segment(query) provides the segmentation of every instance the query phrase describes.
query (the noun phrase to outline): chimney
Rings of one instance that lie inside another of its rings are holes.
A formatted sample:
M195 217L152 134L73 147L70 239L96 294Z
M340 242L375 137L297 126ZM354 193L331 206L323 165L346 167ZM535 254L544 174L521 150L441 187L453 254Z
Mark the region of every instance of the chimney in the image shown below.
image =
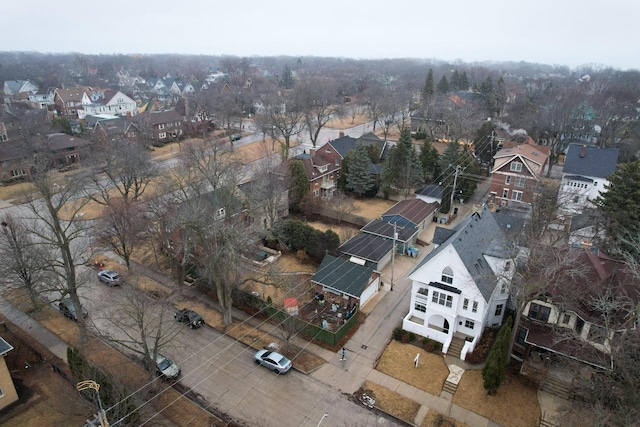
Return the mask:
M315 148L311 148L310 151L310 155L313 156L316 154L316 150Z
M583 144L580 154L580 158L584 158L586 153L586 144Z
M345 136L345 135L344 131L340 131L339 133L339 137L341 138Z

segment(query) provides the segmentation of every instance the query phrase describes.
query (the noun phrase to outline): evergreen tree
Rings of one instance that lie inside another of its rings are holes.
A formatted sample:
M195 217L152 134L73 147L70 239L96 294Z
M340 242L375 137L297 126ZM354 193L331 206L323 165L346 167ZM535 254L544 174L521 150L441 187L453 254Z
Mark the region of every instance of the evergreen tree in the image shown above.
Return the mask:
M440 158L439 154L433 145L430 139L426 139L420 150L419 158L422 168L424 178L427 180L435 179L439 174L440 170L440 164L439 162Z
M493 82L489 75L481 85L479 90L480 94L480 98L488 112L493 115L496 110L496 105L495 90Z
M459 86L459 90L463 90L465 91L469 90L470 86L470 84L466 71L463 71L462 75L460 77Z
M293 74L289 66L285 65L283 72L282 78L280 82L281 86L282 86L288 89L292 88L294 83L293 78Z
M495 99L495 112L497 116L501 116L506 106L507 98L507 94L504 80L501 76L496 84L494 99Z
M310 191L308 177L303 162L299 160L293 160L289 165L288 174L289 172L289 202L290 208L296 210L299 206L299 204Z
M459 74L457 69L455 69L453 74L451 78L450 86L454 91L461 90L461 75Z
M439 94L444 94L448 93L450 89L448 81L446 77L446 75L443 75L439 82L437 86L437 90Z
M490 121L485 121L480 128L476 130L473 142L475 155L481 162L490 163L495 153L496 146L492 144L492 135L495 130L495 125Z
M375 180L371 170L372 164L367 147L360 143L359 142L353 154L350 158L349 163L349 169L346 174L346 187L348 190L356 193L360 196L372 189L375 185Z
M640 160L623 164L607 178L610 183L606 188L606 192L602 192L594 202L607 221L605 225L612 249L625 251L637 258L640 256L635 247L625 242L631 237L640 236Z
M435 93L434 84L433 70L429 68L427 75L425 79L425 83L422 91L422 95L423 101L427 101L431 99Z
M504 370L508 364L509 358L508 351L511 332L513 321L510 316L502 327L494 344L489 353L485 366L482 370L483 384L489 395L494 395L502 382L504 374Z
M403 129L398 144L390 149L382 172L382 182L385 187L394 187L399 190L404 190L407 196L410 190L424 181L421 164L416 151L411 141L410 129Z

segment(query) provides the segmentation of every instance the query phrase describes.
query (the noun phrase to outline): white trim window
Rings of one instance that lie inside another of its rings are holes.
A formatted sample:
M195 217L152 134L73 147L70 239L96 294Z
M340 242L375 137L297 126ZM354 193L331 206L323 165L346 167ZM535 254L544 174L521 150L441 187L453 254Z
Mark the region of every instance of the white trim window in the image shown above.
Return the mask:
M469 299L468 298L464 298L463 303L463 310L468 310L469 303Z
M161 139L162 139L166 138L166 132L162 132L158 134L158 138Z
M432 298L432 302L441 305L448 307L452 307L452 296L441 292L435 291L433 291Z
M423 302L419 301L416 301L414 305L414 309L417 311L419 311L425 313L426 311L426 306Z
M503 188L503 192L502 197L504 198L508 198L509 193L509 189L505 188L504 190Z
M501 316L503 311L504 305L502 304L498 304L496 307L495 312L495 316Z
M526 178L521 176L517 176L515 177L514 186L519 187L525 187L526 182Z
M449 284L453 284L453 270L449 267L448 266L443 269L441 277L441 281L444 283Z
M474 301L472 307L472 311L473 313L477 313L478 309L478 302L476 301Z
M512 192L512 200L521 201L522 199L523 193L522 191L514 190Z
M509 185L511 182L511 176L507 175L505 178L505 185Z
M476 323L470 320L465 320L465 327L470 329L474 329L475 324Z
M510 171L515 172L521 172L522 170L523 164L519 162L515 162L515 161L510 163Z

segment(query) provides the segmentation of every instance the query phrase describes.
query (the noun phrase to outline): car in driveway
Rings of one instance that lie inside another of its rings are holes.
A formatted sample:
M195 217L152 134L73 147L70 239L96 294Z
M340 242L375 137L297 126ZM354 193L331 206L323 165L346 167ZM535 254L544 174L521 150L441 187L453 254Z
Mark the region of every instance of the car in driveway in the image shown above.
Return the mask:
M240 140L242 137L243 136L239 133L235 133L230 136L230 141L232 142Z
M254 362L274 371L279 374L285 374L291 369L292 365L291 361L284 356L279 353L273 351L267 350L260 350L255 353L254 358Z
M61 313L65 316L75 321L78 320L75 307L70 298L66 298L60 301L58 305ZM87 317L88 313L84 307L81 307L82 317Z
M181 370L172 360L165 356L158 354L156 358L156 364L157 374L162 377L166 379L173 379L177 378L180 374Z
M175 313L174 317L178 322L186 324L193 329L201 327L204 323L203 317L196 312L192 310L188 309L181 309Z
M112 286L118 286L122 284L123 280L121 276L115 271L111 270L103 270L97 273L98 279L111 287Z

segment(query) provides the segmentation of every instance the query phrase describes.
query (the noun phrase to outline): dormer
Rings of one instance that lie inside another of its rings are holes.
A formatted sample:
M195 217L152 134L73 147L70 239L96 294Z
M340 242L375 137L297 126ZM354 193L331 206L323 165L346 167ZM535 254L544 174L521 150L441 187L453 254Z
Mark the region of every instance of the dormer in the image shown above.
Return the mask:
M319 171L325 173L323 172L327 172L327 165L323 165L321 166L317 166Z

